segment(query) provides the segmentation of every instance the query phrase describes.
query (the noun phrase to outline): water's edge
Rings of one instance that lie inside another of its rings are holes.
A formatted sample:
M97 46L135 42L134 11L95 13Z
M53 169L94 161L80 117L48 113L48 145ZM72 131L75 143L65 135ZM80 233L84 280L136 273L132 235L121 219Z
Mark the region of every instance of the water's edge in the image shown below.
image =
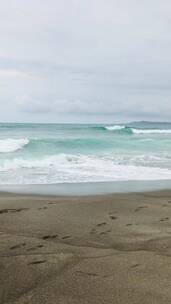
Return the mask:
M130 193L154 191L165 190L171 190L171 180L160 180L158 181L135 181L103 182L81 183L62 183L58 184L36 185L0 185L0 192L5 192L19 194L47 195L58 196L79 196L96 195L100 195L118 193Z

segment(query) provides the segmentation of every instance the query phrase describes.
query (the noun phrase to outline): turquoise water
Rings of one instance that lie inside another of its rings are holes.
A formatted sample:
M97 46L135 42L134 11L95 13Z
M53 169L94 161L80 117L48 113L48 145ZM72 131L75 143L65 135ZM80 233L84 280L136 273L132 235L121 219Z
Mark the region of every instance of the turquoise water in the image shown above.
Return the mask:
M107 125L103 124L86 125L70 124L0 124L0 184L53 184L67 182L71 183L78 182L95 182L118 181L145 180L171 180L171 123L160 123L140 122L142 123L118 124L111 124Z

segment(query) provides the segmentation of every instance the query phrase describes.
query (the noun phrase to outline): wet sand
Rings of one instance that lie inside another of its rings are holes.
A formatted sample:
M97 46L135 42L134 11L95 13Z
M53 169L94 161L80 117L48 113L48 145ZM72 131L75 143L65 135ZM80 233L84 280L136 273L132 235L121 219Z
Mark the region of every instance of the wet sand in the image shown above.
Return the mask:
M56 197L7 194L0 193L0 303L31 304L85 304L89 303L96 304L156 304L171 304L171 191L161 191L157 192L120 194L83 197Z

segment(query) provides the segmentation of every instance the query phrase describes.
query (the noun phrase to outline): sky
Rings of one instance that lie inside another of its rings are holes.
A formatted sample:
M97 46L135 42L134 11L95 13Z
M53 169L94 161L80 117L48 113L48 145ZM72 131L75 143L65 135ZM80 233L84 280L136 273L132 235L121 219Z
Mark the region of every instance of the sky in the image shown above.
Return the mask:
M0 122L76 122L80 123L111 122L119 122L136 120L171 121L171 0L148 0L141 1L131 0L30 0L0 0Z

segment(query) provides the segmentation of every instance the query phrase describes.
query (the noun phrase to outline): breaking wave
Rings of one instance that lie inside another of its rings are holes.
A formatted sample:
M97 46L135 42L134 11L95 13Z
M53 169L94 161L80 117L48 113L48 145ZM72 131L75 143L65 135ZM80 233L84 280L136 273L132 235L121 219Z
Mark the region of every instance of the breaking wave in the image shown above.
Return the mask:
M140 129L127 126L123 125L115 125L111 126L105 126L104 129L110 131L116 131L120 133L139 134L171 134L171 129Z
M135 134L171 134L171 129L134 129L133 127L132 132Z
M104 128L110 131L114 131L123 130L127 128L126 126L115 125L113 126L107 126Z
M21 149L29 143L29 140L27 139L13 139L10 138L6 139L1 139L0 142L0 153L7 153L14 152L20 149Z

